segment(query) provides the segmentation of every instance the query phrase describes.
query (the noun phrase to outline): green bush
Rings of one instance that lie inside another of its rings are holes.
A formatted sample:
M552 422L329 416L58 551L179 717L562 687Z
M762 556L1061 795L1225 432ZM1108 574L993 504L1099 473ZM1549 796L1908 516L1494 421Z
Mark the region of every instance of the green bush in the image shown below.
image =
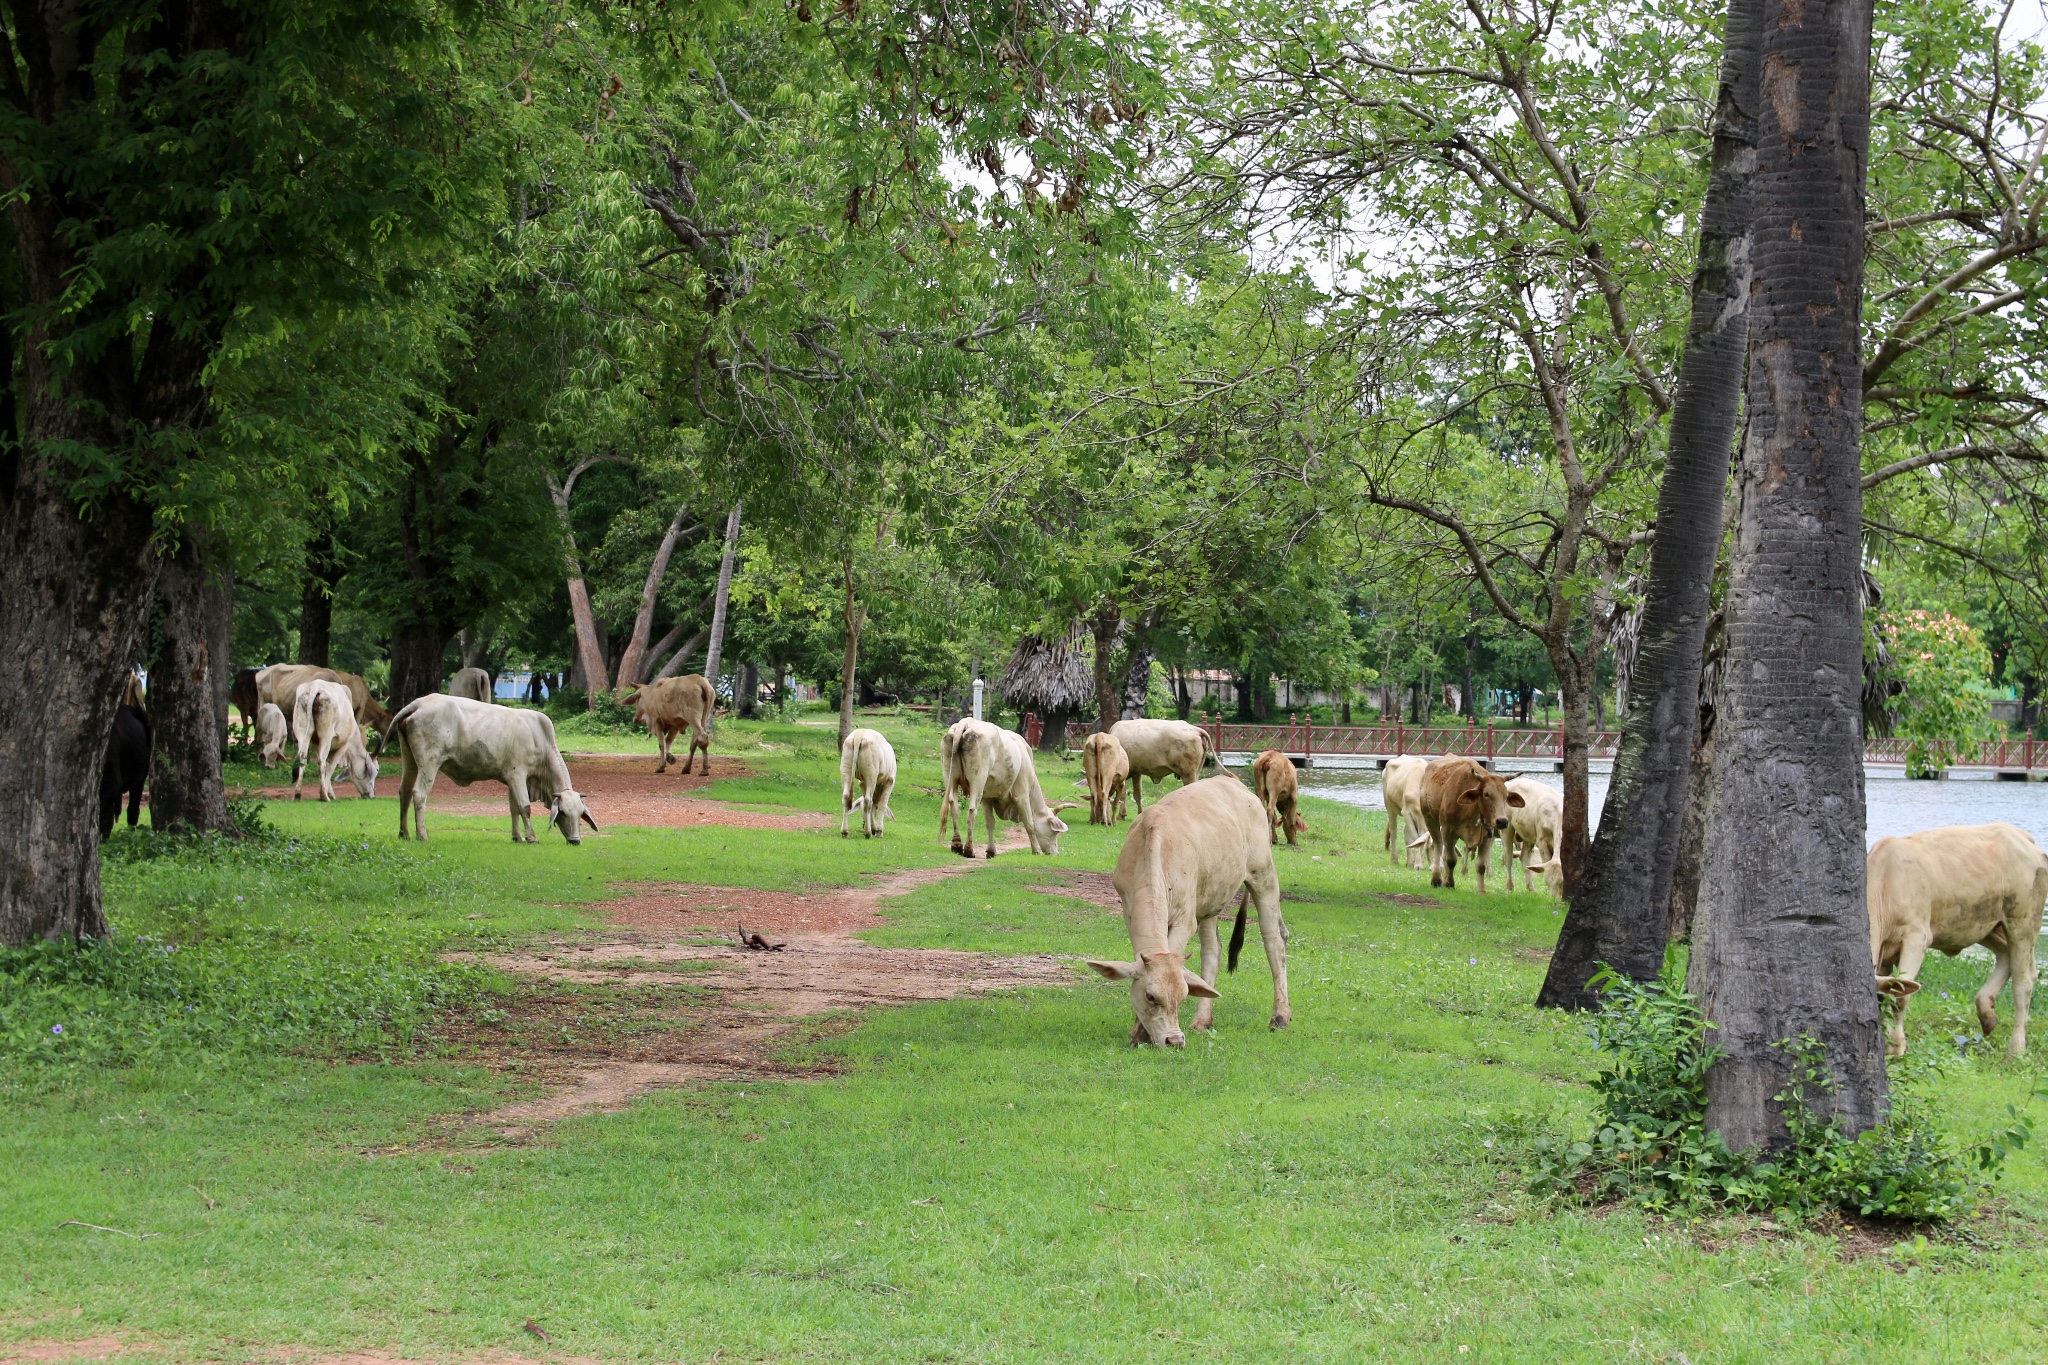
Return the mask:
M643 733L644 727L634 720L633 707L619 703L612 693L599 694L594 707L590 706L585 692L565 690L548 699L544 708L554 721L558 735L593 737L618 737Z
M1613 1060L1591 1082L1600 1109L1596 1130L1585 1140L1540 1139L1530 1173L1535 1193L1596 1202L1617 1198L1671 1214L1695 1214L1720 1209L1764 1209L1798 1214L1841 1206L1864 1215L1924 1222L1947 1220L1969 1211L1974 1188L1969 1171L1995 1175L2007 1154L2031 1139L2032 1121L2013 1110L2011 1127L1966 1152L1935 1123L1911 1085L1911 1072L1896 1077L1891 1112L1884 1123L1853 1138L1820 1112L1834 1083L1821 1048L1811 1037L1784 1043L1792 1062L1790 1083L1777 1096L1789 1130L1785 1150L1768 1154L1734 1153L1706 1125L1706 1077L1718 1054L1707 1040L1708 1022L1672 969L1657 983L1636 983L1606 971L1594 979L1604 1003L1588 1025L1595 1045Z

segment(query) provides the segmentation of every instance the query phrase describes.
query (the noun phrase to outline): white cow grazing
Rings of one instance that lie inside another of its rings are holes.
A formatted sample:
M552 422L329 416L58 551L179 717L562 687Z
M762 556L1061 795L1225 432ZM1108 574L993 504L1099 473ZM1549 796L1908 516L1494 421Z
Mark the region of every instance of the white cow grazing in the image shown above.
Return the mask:
M580 843L579 820L597 829L572 781L557 745L553 723L545 713L488 704L442 694L428 694L409 703L394 717L386 738L395 733L400 739L404 765L400 791L400 837L405 839L407 808L413 811L414 833L425 841L423 812L437 776L444 771L460 786L487 779L507 784L514 842L536 843L528 809L533 801L548 803L550 821L572 845Z
M851 812L857 809L862 812L864 837L878 837L884 833L886 819L894 817L889 802L897 776L896 756L887 738L873 729L860 728L850 732L841 750L842 837L850 837L848 825Z
M1246 900L1255 906L1274 985L1273 1030L1291 1023L1285 960L1286 933L1266 808L1235 776L1224 774L1176 790L1137 818L1124 842L1113 876L1134 950L1130 962L1088 960L1088 965L1111 980L1128 980L1135 1019L1131 1045L1185 1046L1178 1013L1189 994L1202 1000L1192 1025L1199 1030L1211 1027L1220 947L1217 918L1235 899L1238 909L1227 964L1234 972L1246 929ZM1202 973L1188 972L1185 963L1186 943L1199 930Z
M1384 843L1390 854L1390 864L1421 868L1424 864L1415 850L1427 842L1421 804L1422 778L1433 759L1410 755L1388 760L1383 771L1382 787L1387 823ZM1403 821L1407 834L1414 842L1403 843Z
M1506 874L1509 890L1513 889L1515 867L1523 867L1524 890L1532 890L1544 864L1556 857L1562 822L1562 795L1557 789L1527 776L1507 780L1506 790L1522 797L1525 804L1508 810L1509 826L1505 836L1504 849L1508 862Z
M320 801L334 801L333 775L337 764L346 763L349 777L363 798L373 798L379 768L367 751L363 735L356 721L353 698L345 683L314 680L297 688L291 727L298 751L293 767L294 800L300 799L302 777L310 754L318 771Z
M283 713L274 703L264 702L257 709L255 724L261 747L260 758L265 769L275 767L283 759L289 740L288 724Z
M1055 812L1079 803L1047 804L1038 781L1030 749L1020 735L971 717L955 723L941 740L943 796L940 817L940 834L945 835L949 818L952 822L951 849L965 857L973 857L973 830L977 810L986 809L987 834L986 857L994 858L996 818L1024 825L1033 851L1047 856L1058 854L1058 836L1068 829ZM962 841L958 798L966 799L966 839Z
M466 667L455 672L448 685L447 694L486 703L492 702L490 677L482 668Z
M1125 752L1128 763L1128 781L1131 798L1142 814L1142 780L1148 778L1159 781L1168 776L1176 776L1184 787L1197 781L1206 762L1213 756L1209 735L1198 726L1184 721L1160 719L1131 719L1116 722L1109 731Z
M2025 1054L2030 995L2035 982L2035 951L2048 895L2048 858L2025 831L2003 822L1973 826L1945 827L1879 840L1867 855L1867 895L1873 959L1879 990L1894 1001L1893 1018L1887 1030L1887 1056L1905 1055L1904 1016L1908 997L1918 990L1917 974L1930 947L1952 956L1980 944L1995 954L1994 970L1974 1001L1980 1025L1987 1037L1996 1026L1995 997L2009 978L2013 985L2014 1023L2007 1055L2017 1058Z

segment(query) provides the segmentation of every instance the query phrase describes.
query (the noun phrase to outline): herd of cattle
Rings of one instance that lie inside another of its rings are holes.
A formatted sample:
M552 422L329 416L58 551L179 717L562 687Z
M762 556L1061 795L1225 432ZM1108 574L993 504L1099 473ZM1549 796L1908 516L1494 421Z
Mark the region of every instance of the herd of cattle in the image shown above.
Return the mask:
M1272 847L1306 830L1293 761L1276 750L1257 755L1251 790L1223 768L1202 728L1181 721L1133 719L1087 737L1082 754L1090 824L1114 825L1138 807L1112 874L1133 949L1131 960L1087 963L1104 977L1130 982L1134 1044L1182 1046L1179 1010L1190 995L1200 1000L1193 1026L1210 1026L1218 966L1235 971L1251 910L1255 910L1274 980L1273 1029L1289 1023L1283 916ZM366 797L375 795L381 753L395 736L401 753L399 837L427 838L424 811L437 777L506 784L514 841L535 841L529 810L537 802L571 845L596 824L572 781L547 714L490 704L487 675L465 668L442 693L419 697L391 715L358 676L309 665L280 665L239 673L230 699L260 738L263 765L276 766L292 744L295 798L308 765L316 771L321 800L332 800L337 769ZM1986 1036L1996 1029L1995 998L2009 980L2015 1001L2009 1055L2022 1055L2048 883L2048 858L2024 830L1999 824L1942 828L1876 842L1868 856L1867 893L1875 984L1890 1007L1887 1053L1905 1054L1904 1012L1927 951L1989 950L1995 964L1974 1005ZM1461 855L1484 893L1493 842L1504 842L1510 890L1519 865L1527 890L1538 878L1559 895L1561 798L1555 789L1527 777L1504 779L1469 757L1390 759L1384 771L1385 847L1396 866L1426 858L1432 886L1453 887ZM983 857L995 857L998 820L1021 826L1033 853L1055 855L1072 801L1048 802L1024 737L980 720L962 719L942 736L940 833L960 855L973 858L977 815L986 821ZM689 733L684 773L702 752L707 775L717 699L708 679L688 674L629 692L637 722L648 727L667 771L676 737ZM856 729L841 748L842 836L858 811L864 836L883 835L897 778L895 750L878 730ZM139 686L132 682L117 716L102 786L101 833L109 833L125 795L135 824L151 738ZM1143 782L1172 776L1181 786L1145 809ZM1218 922L1234 901L1237 913L1225 963ZM1200 972L1187 969L1186 946L1199 936Z

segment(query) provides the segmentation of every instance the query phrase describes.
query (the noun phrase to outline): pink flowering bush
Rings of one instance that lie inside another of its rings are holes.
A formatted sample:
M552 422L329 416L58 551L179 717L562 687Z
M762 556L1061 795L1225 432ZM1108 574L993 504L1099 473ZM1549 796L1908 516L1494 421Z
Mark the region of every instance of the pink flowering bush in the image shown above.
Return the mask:
M1946 611L1907 610L1883 613L1879 620L1904 690L1898 700L1896 733L1909 741L1907 763L1909 776L1927 776L1975 753L1980 746L1998 737L1987 683L1991 670L1991 657L1977 630L1964 620Z

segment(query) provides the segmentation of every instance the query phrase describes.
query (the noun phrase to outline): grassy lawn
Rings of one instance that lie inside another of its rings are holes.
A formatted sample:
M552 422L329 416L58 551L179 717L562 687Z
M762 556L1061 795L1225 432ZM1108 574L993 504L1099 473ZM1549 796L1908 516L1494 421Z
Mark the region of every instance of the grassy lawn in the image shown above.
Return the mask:
M109 906L131 959L103 981L0 986L0 1098L0 1343L127 1333L165 1358L239 1360L373 1348L438 1360L503 1353L669 1361L744 1360L2001 1360L2039 1353L2048 1329L2036 1219L2048 1205L2048 1168L2035 1148L2010 1162L1992 1222L1894 1254L1846 1258L1823 1236L1550 1208L1527 1195L1515 1160L1535 1135L1583 1128L1591 1057L1578 1021L1529 1008L1559 919L1543 895L1430 894L1424 874L1388 868L1376 819L1316 801L1302 849L1279 853L1290 927L1295 1027L1269 1034L1270 982L1255 933L1218 1006L1219 1029L1176 1054L1128 1050L1125 989L1102 981L884 1011L824 1045L845 1068L830 1081L730 1084L655 1093L622 1113L571 1120L520 1146L452 1120L525 1093L517 1078L453 1064L435 1046L438 1010L519 989L441 953L599 929L612 883L682 881L787 890L853 885L867 872L958 863L936 840L936 730L891 721L903 767L888 838L873 843L827 831L612 829L578 847L510 844L504 817L440 817L427 848L395 841L395 799L267 806L283 835L250 849L109 860ZM1043 888L1062 870L1109 871L1122 833L1076 825L1056 860L1013 854L891 902L878 945L1121 956L1129 947L1114 913ZM726 722L718 749L755 770L700 794L754 807L837 810L830 728ZM2039 1079L2040 1039L2022 1064L1972 1054L1925 1080L1965 1141L1993 1130ZM1931 963L1911 1023L1918 1055L1953 1055L1982 965ZM1079 764L1041 765L1051 799L1071 796ZM651 752L645 742L568 738L571 749Z

